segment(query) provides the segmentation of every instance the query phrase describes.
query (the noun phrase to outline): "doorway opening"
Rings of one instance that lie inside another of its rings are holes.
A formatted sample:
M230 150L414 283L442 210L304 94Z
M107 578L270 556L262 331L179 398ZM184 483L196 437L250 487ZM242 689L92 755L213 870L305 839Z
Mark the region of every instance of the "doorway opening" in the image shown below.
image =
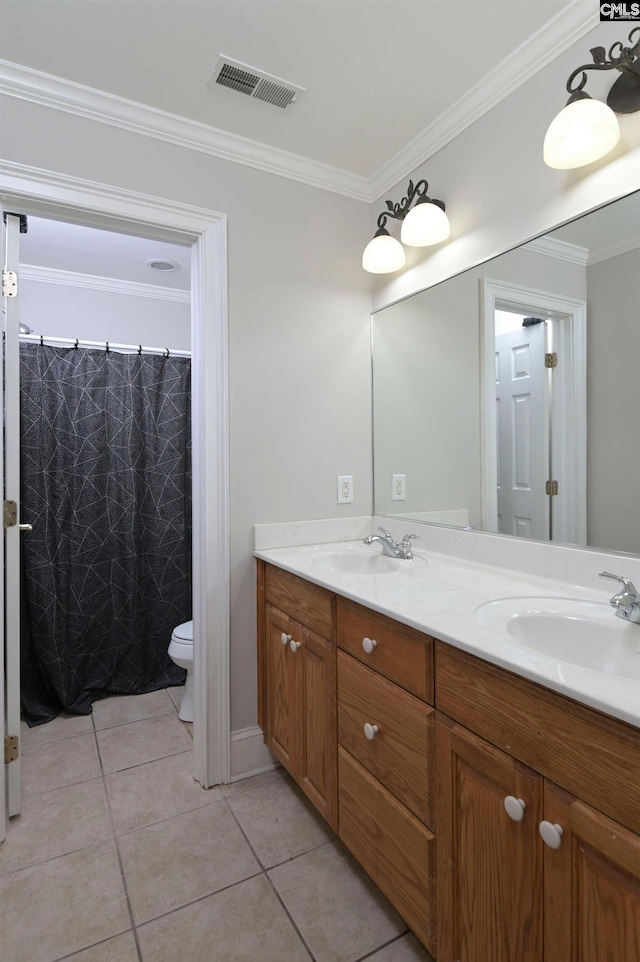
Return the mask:
M16 170L5 177L0 201L3 211L11 211L189 246L192 275L191 286L191 334L193 357L192 397L193 491L193 616L200 628L202 642L194 651L195 696L194 717L194 777L205 787L230 780L228 476L228 420L226 240L226 216L220 213L41 170ZM18 693L8 691L9 698Z
M585 545L586 541L586 306L585 302L488 278L482 280L482 303L481 318L483 349L481 406L483 438L482 502L484 530L534 539Z
M194 721L188 705L193 671L186 636L192 649L191 531L190 250L186 246L29 215L19 239L21 517L34 527L21 541L23 590L21 608L21 708L30 726L48 722L61 711L85 714L95 701L110 694L143 694L174 686L189 678L182 705L178 690L172 691L184 723ZM172 659L169 638L179 628L179 665Z

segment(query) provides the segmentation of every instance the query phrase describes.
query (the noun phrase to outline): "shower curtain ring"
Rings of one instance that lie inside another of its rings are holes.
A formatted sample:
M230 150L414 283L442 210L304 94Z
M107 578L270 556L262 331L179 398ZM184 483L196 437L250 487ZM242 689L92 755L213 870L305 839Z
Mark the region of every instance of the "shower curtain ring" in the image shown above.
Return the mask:
M44 346L44 339L42 333L40 336L40 346Z
M140 343L138 350L138 356L141 356L142 352L142 346Z
M168 358L170 357L170 349L168 348L166 348L166 353L165 357Z
M109 343L108 340L105 344L106 353L109 353L110 349L109 348Z
M79 346L79 341L77 337L75 340L75 349L77 350Z

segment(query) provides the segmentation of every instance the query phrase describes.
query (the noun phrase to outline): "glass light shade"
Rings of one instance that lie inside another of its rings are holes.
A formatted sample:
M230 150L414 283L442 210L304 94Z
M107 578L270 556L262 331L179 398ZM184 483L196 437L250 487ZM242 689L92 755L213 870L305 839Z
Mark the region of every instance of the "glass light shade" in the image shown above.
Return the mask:
M406 265L406 255L400 242L387 233L376 234L363 251L362 265L365 270L371 273L389 273L400 269Z
M559 112L550 125L545 137L543 152L545 164L556 169L571 169L587 165L601 158L614 149L620 138L620 131L616 115L608 105L600 101L587 97L569 103Z
M450 236L450 225L446 213L436 204L432 202L423 202L417 204L406 216L402 222L401 239L405 245L417 247L429 246L439 243Z

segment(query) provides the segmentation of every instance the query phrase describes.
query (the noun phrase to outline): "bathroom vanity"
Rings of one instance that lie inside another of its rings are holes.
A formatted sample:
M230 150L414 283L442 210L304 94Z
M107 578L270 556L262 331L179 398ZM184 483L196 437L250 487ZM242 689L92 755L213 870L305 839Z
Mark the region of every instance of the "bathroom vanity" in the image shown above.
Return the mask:
M434 600L430 617L421 599L440 574L427 557L412 571L369 575L314 566L309 548L258 552L258 597L259 719L268 745L437 962L640 962L640 686L625 686L627 701L619 712L614 684L602 683L604 705L596 709L587 678L585 684L537 680L535 662L493 646L487 628L465 630L465 610L456 623L442 618ZM495 575L471 574L489 590ZM359 554L346 555L348 565L357 567ZM636 694L638 722L633 716Z

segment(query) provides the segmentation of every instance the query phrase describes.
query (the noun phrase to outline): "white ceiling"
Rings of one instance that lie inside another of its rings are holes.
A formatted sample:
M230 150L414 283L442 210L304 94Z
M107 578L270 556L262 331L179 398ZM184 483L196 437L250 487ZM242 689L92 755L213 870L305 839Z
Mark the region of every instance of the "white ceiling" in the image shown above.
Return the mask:
M50 220L29 215L27 219L27 233L19 236L20 266L36 267L45 271L62 271L180 290L190 290L190 248L126 234L124 235L105 230ZM167 260L176 262L176 269L170 272L163 272L152 269L146 262L152 259Z
M345 189L370 199L375 177L386 168L387 180L394 184L393 170L415 168L428 133L473 121L481 104L505 95L527 72L540 68L540 58L554 56L592 24L595 5L584 0L1 0L0 54L6 92L35 99L41 89L46 103L57 98L63 110L81 103L125 118L132 103L144 105L148 122L169 129L176 117L186 118L194 137L230 135L240 152L244 143L272 151L271 160L306 158L323 167L318 182L341 189L340 173L345 172ZM184 289L189 287L188 252L182 247L30 217L29 234L21 238L21 259L24 264ZM285 111L207 82L219 53L306 88L296 104ZM178 261L179 269L167 275L150 270L145 262L154 256Z
M455 107L478 96L478 88L497 73L509 81L497 87L504 96L527 69L539 66L539 55L558 54L558 45L575 38L577 23L593 17L595 4L581 0L0 0L2 19L0 58L227 133L369 179ZM206 82L219 53L306 88L296 105L284 110Z

